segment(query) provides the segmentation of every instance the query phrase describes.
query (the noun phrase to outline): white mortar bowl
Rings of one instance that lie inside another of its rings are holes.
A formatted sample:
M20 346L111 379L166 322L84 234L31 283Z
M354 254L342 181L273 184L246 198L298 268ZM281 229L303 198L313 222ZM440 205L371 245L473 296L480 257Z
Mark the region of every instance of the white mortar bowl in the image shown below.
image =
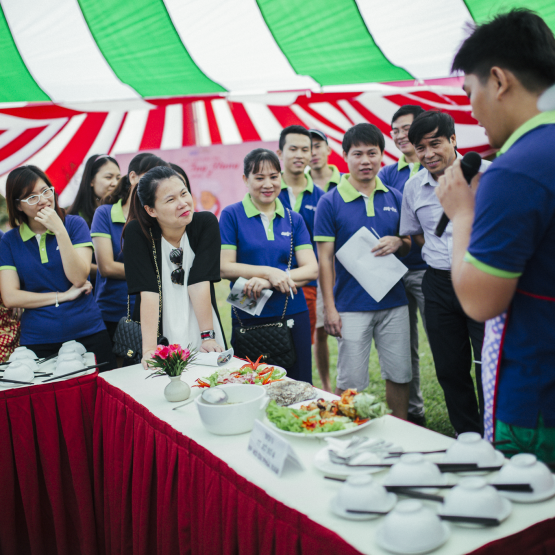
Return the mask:
M209 432L218 435L234 435L248 432L253 429L255 420L263 418L264 411L270 400L262 386L247 384L229 384L217 386L228 394L228 404L209 404L202 399L202 395L196 396L195 401L202 423Z

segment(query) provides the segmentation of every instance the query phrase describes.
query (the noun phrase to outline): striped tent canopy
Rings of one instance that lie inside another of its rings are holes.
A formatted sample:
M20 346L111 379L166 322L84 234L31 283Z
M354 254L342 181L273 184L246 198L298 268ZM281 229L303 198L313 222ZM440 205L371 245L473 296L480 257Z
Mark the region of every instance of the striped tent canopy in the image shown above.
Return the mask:
M347 127L364 120L376 124L388 135L391 115L398 106L409 102L448 111L455 117L460 146L487 151L487 140L470 115L470 108L457 80L449 79L451 60L466 33L464 24L484 21L496 13L523 4L522 0L102 0L0 0L0 188L5 185L6 172L23 163L34 163L47 170L59 192L65 188L90 152L122 153L155 148L172 149L190 145L230 144L254 140L276 140L282 127L294 123L325 130L337 157L342 136ZM555 4L550 0L530 0L526 5L536 10L555 29ZM398 154L390 140L386 145L387 162L396 159Z

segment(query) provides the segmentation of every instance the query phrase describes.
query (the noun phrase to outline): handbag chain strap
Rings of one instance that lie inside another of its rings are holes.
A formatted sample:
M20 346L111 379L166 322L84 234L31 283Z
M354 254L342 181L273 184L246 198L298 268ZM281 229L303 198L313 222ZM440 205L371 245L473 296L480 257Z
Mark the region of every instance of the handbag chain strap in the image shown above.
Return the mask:
M157 327L157 333L156 337L158 340L159 334L160 322L162 315L162 291L160 274L157 262L157 253L154 239L152 235L152 231L149 227L149 232L152 240L152 244L156 271L158 287L159 291L159 311Z
M290 223L291 229L291 233L290 250L288 263L287 270L290 271L292 263L293 252L294 242L294 233L292 220L291 213L290 209L286 208L288 215ZM273 323L256 326L251 327L250 329L256 329L266 327L271 327L281 325L281 321L277 323ZM287 294L285 304L281 318L281 320L284 320L290 296L290 294ZM238 320L241 327L243 327L243 324L235 307L233 306L233 310Z

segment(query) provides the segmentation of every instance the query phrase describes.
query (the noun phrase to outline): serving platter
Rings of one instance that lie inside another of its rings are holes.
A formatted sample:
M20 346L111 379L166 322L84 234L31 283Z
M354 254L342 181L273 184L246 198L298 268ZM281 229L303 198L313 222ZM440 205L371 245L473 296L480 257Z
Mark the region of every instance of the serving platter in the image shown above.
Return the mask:
M308 433L296 432L292 432L279 429L273 422L269 421L266 416L266 424L268 425L280 433L286 435L293 437L300 437L309 439L313 439L344 436L358 431L367 427L373 423L373 419L366 422L355 427L331 432ZM289 407L291 408L301 408L296 406L304 403L297 403ZM305 400L304 404L306 404Z

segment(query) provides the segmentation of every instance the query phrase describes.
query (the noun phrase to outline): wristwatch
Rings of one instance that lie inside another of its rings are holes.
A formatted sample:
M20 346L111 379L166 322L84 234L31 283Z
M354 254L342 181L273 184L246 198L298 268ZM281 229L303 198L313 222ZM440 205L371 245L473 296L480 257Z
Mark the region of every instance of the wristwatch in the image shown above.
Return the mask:
M201 331L201 338L203 341L210 340L215 340L216 336L215 332L216 331L212 330Z

